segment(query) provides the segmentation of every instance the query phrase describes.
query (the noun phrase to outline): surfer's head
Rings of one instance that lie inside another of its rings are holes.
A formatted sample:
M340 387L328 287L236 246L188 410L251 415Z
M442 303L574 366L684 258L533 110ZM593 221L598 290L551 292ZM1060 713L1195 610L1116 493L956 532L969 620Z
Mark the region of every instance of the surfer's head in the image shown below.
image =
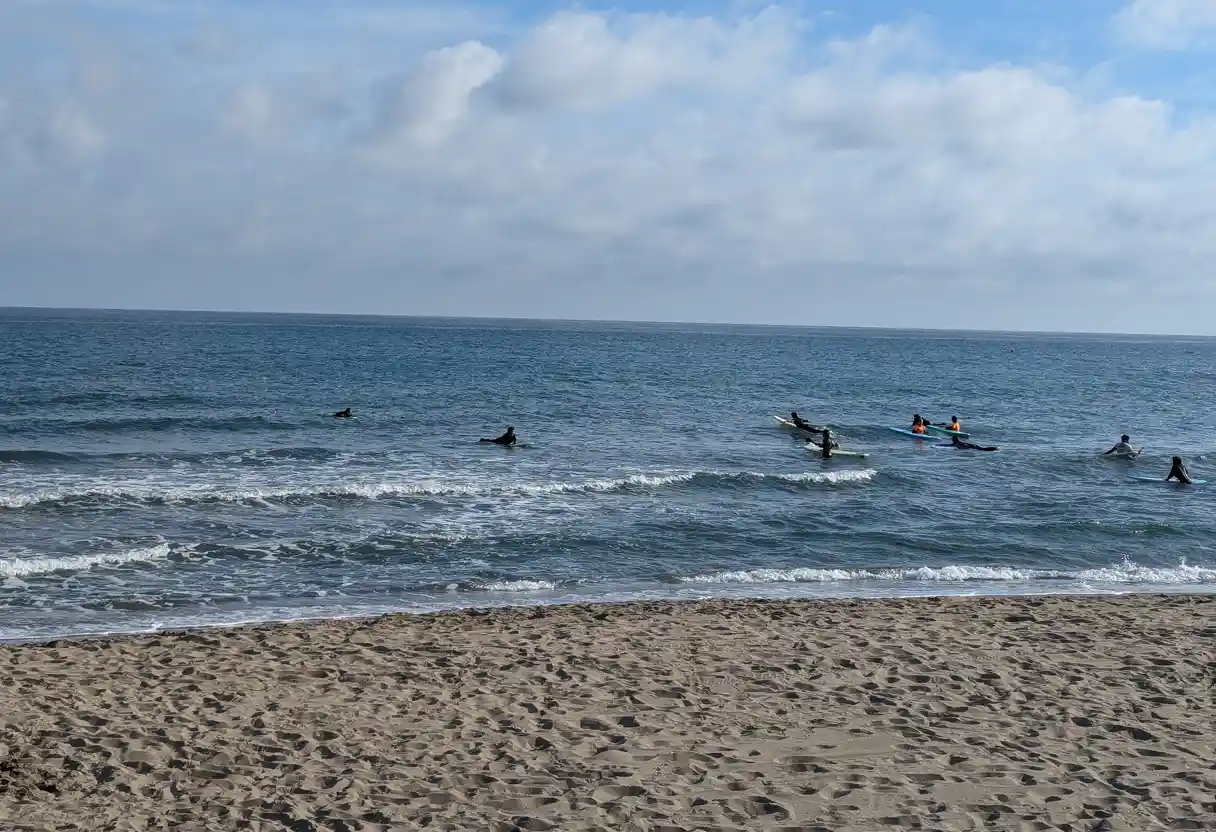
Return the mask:
M1174 456L1172 459L1173 465L1177 466L1181 465L1183 461L1180 456Z
M1130 436L1125 434L1121 436L1121 441L1126 443L1130 441Z

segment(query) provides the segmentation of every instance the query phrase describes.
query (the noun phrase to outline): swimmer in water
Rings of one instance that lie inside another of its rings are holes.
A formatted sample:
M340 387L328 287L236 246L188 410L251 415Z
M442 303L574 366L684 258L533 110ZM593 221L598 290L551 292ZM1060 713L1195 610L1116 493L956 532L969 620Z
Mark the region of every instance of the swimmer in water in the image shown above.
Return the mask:
M353 414L351 408L348 407L343 410L333 414L333 418L353 418Z

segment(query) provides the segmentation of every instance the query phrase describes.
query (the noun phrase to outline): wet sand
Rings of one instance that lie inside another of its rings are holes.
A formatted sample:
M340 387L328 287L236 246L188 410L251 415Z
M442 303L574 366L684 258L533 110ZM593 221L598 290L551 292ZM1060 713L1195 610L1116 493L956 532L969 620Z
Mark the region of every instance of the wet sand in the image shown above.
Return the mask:
M894 601L654 603L497 611L213 630L0 647L0 829L592 830L772 829L777 830L1216 830L1216 596L925 600Z

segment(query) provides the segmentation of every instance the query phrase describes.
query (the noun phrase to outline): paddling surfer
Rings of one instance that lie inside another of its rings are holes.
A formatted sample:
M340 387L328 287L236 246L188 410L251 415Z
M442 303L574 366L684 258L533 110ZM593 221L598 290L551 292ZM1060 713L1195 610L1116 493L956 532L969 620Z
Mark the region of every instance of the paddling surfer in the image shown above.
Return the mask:
M515 445L517 441L517 437L513 426L507 426L505 433L498 437L493 439L481 438L478 442L485 443L491 443L506 447Z
M953 436L950 446L960 449L965 449L977 451L999 451L999 446L982 446L969 442L965 442L958 436Z

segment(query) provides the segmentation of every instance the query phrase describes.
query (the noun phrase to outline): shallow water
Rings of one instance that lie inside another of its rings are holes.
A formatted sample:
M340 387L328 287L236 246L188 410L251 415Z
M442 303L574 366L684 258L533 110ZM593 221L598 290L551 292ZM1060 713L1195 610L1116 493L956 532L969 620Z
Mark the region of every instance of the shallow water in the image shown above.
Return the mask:
M1166 474L1171 454L1184 454L1194 474L1212 479L1216 339L981 334L155 313L65 313L0 311L3 412L0 416L0 637L8 638L492 604L665 597L1216 591L1216 488L1131 483L1128 472ZM792 409L835 426L842 445L870 452L870 458L821 461L771 419ZM944 448L893 434L916 410L941 422L957 413L975 441L1002 447L992 455ZM1134 463L1099 458L1123 431L1148 450ZM514 423L528 447L509 450L475 443ZM360 418L336 421L327 415L349 404Z

